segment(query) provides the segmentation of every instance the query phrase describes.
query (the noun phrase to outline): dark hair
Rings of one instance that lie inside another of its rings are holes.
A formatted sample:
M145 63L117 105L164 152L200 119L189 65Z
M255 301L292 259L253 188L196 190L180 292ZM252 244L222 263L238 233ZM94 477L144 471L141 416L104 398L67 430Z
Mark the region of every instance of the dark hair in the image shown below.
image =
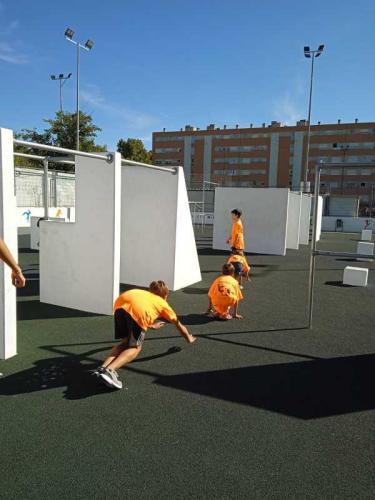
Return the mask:
M154 294L164 298L168 295L169 291L169 290L167 286L164 281L160 280L156 281L154 281L150 283L149 287L149 291Z
M225 275L229 275L233 276L235 271L235 270L234 266L230 263L227 263L223 265L222 270L222 274Z
M241 210L236 208L237 209L234 209L230 212L235 215L239 218L241 217L242 213L242 211Z

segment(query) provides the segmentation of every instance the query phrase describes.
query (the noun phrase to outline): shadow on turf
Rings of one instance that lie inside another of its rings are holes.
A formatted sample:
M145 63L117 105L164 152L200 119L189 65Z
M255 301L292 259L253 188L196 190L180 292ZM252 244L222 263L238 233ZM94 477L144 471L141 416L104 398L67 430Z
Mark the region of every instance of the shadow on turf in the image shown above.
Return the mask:
M49 304L43 303L38 300L27 301L22 301L17 303L17 314L18 320L52 319L59 318L89 317L100 316L103 315L81 311ZM37 283L36 281L31 283Z
M191 287L183 289L183 293L190 294L207 295L208 291L208 290L206 287L205 289L194 287Z
M160 385L232 402L250 406L302 419L314 419L375 409L375 397L373 389L373 382L375 375L375 354L365 355L259 366L158 377L154 382Z
M353 288L352 286L345 284L341 281L326 281L325 284L326 285L338 287L345 288Z
M108 347L104 346L79 355L66 355L37 361L32 368L5 377L0 379L0 395L9 396L65 387L64 394L64 398L70 400L82 399L114 391L107 387L95 376L90 372L98 367L99 362L90 360L87 362L89 357L103 351L108 351ZM133 361L133 363L140 363L153 360L177 353L181 351L181 347L170 347L166 352L146 357L141 357ZM60 352L53 346L45 346L44 349L53 352ZM85 360L85 364L81 363Z

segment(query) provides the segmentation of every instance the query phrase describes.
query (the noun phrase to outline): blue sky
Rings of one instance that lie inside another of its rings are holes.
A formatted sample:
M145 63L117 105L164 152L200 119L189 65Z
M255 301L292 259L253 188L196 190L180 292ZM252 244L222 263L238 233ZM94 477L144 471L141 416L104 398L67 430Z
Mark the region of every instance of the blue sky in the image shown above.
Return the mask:
M317 47L321 42L326 45L325 53L316 61L312 121L334 122L339 118L343 121L375 121L375 2L371 0L282 1L222 0L166 0L50 1L0 0L0 125L14 129L43 127L43 118L50 118L59 107L58 83L50 80L50 74L73 72L73 77L64 88L64 109L75 111L75 50L64 38L65 27L72 27L81 42L91 37L96 43L91 53L81 53L81 108L93 115L95 123L103 129L97 141L113 149L119 138L135 137L143 139L149 147L152 130L176 130L188 123L205 129L208 123L246 126L251 122L256 126L276 119L288 125L307 115L309 72L309 61L303 57L303 45Z

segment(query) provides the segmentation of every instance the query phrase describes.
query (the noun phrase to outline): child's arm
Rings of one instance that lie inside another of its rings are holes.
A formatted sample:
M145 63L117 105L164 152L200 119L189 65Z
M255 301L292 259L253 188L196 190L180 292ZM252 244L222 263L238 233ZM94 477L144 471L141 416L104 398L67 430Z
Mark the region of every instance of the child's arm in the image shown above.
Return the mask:
M196 341L196 337L190 334L186 327L178 320L178 317L173 323L181 335L182 336L183 336L188 343L192 343Z
M163 327L166 323L162 321L156 321L148 328L152 329L157 330Z
M22 273L21 267L17 264L5 242L0 238L0 257L12 270L12 284L18 288L24 287L26 282L25 278Z
M210 314L208 313L212 312L213 306L212 307L212 302L210 297L208 297L209 301L208 309L207 310L205 314Z
M237 301L234 306L234 311L233 318L238 319L243 319L243 316L239 314L238 313L238 301Z

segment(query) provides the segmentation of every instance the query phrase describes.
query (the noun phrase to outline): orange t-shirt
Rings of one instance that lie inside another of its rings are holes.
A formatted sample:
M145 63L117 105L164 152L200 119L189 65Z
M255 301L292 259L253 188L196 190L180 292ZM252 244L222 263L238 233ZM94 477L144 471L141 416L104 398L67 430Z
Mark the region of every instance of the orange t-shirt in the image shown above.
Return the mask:
M227 262L229 263L238 262L242 263L243 267L243 272L248 273L250 269L250 267L245 257L246 256L238 255L230 255Z
M145 331L152 325L157 318L161 317L169 321L173 321L177 319L176 313L164 299L159 296L148 291L137 289L133 289L122 294L117 298L114 304L114 311L122 307L132 317L141 328Z
M227 313L229 308L235 305L235 303L244 298L243 297L239 285L236 279L231 276L226 275L222 275L215 280L212 284L209 290L208 294L212 304L216 311L222 314Z
M243 225L241 220L237 220L237 221L233 223L231 232L230 241L231 246L237 249L239 249L243 250L244 248L244 242Z

